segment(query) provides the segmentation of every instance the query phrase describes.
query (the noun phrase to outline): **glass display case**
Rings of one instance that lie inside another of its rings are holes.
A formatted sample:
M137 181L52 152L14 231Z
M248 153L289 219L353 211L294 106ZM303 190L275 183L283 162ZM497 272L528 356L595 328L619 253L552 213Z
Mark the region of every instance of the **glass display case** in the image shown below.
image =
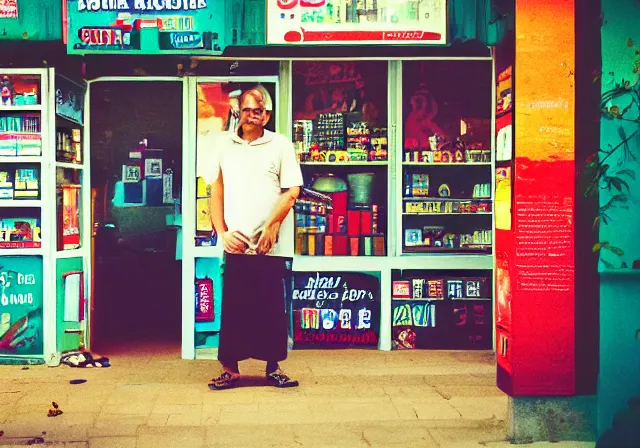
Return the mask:
M43 81L42 74L0 70L0 252L12 253L11 250L34 250L33 255L37 254L42 245L41 236L41 162L43 142Z
M402 235L402 253L492 253L493 233L493 177L491 149L492 133L492 66L490 61L412 61L403 63L403 127L401 211Z
M388 171L388 65L386 61L328 62L295 61L292 65L292 138L302 169L306 188L296 208L296 255L325 256L386 256Z

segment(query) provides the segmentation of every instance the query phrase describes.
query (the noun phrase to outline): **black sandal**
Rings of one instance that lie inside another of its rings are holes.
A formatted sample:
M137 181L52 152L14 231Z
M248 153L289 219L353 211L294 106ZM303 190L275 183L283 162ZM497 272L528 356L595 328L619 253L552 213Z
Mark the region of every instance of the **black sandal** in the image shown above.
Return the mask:
M208 387L212 390L219 390L228 389L238 386L239 376L235 376L225 370L218 378L213 378L211 383L208 384Z
M272 385L279 388L286 388L295 387L299 386L299 381L292 379L285 374L279 369L271 373L266 376L268 382Z

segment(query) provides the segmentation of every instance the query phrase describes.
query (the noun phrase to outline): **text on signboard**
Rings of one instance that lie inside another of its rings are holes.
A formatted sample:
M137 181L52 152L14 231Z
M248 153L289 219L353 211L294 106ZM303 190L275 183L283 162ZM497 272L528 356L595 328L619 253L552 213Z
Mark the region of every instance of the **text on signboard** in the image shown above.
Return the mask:
M207 8L207 0L78 0L78 12L86 11L90 12L95 11L118 11L141 12L176 11L185 10L195 10Z

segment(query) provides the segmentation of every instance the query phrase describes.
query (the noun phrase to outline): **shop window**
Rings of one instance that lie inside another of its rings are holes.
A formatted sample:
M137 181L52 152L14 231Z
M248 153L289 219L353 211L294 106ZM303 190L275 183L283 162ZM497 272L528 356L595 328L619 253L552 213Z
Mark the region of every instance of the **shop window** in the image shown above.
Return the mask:
M394 349L424 349L467 350L474 349L487 350L492 348L492 271L482 270L448 270L444 271L392 270L392 345Z
M412 61L403 63L403 94L402 209L403 253L491 253L493 240L492 229L493 200L492 183L491 130L492 82L490 61Z
M293 140L302 168L306 188L296 208L296 255L371 256L383 256L386 252L387 212L388 140L387 94L388 90L388 66L386 62L361 61L357 62L293 62Z

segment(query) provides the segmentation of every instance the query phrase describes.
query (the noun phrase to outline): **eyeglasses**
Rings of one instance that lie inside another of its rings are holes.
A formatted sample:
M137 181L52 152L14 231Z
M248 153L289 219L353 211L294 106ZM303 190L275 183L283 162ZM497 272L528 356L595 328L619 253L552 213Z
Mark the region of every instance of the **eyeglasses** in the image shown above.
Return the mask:
M243 108L241 111L246 114L252 114L260 116L261 115L264 113L264 109L262 108Z

